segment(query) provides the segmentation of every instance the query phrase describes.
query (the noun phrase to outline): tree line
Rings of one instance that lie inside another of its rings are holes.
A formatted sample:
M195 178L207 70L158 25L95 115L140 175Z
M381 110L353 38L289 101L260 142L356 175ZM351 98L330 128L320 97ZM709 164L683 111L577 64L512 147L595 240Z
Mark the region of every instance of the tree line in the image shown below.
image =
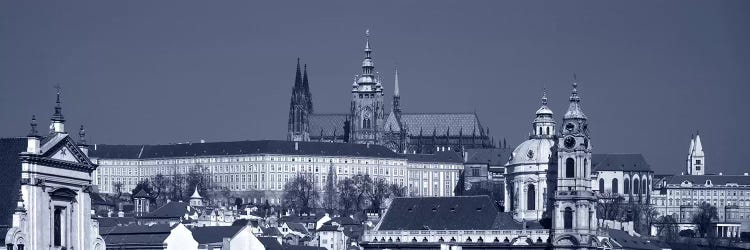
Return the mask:
M362 212L368 209L379 210L386 207L385 201L390 198L402 197L406 196L406 187L393 183L389 183L383 178L373 178L367 174L357 174L353 176L338 179L334 172L333 166L331 166L326 177L323 190L319 190L311 174L301 173L285 184L282 199L283 208L298 214L314 212L316 208L323 208L330 214L337 213L341 215L351 215Z

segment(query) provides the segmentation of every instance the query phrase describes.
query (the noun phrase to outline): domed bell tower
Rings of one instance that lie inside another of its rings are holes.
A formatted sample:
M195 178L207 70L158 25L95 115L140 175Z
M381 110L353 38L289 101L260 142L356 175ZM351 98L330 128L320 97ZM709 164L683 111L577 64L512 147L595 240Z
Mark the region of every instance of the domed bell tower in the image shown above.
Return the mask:
M365 57L362 63L362 75L356 77L352 87L352 98L350 114L350 119L352 122L351 130L352 142L362 144L381 144L384 122L384 106L383 99L384 95L380 77L375 74L373 60L371 56L372 51L369 40L369 29L366 33Z
M577 85L574 81L568 109L564 116L561 133L557 140L558 155L557 174L557 189L555 193L554 222L553 227L554 239L553 243L556 248L565 248L578 249L592 247L592 242L595 238L597 229L595 205L596 199L591 187L591 148L587 119L580 106L580 98L577 92Z

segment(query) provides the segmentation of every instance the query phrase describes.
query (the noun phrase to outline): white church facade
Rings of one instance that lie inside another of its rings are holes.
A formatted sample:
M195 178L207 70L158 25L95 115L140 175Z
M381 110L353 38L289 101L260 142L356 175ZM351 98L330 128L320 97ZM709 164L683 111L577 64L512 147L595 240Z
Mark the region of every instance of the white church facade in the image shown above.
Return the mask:
M32 118L30 134L25 138L8 138L0 139L1 150L5 156L0 163L4 169L10 171L1 175L4 192L12 192L11 199L3 201L15 205L11 212L6 205L0 211L2 219L12 218L8 227L2 229L4 243L0 248L10 250L37 249L67 249L96 250L105 249L106 245L98 232L98 226L92 218L90 193L92 185L91 174L97 167L87 157L87 147L84 140L85 132L81 126L79 142L74 141L65 130L59 92L57 101L48 136L40 136L37 130L36 118ZM0 224L8 223L3 220Z

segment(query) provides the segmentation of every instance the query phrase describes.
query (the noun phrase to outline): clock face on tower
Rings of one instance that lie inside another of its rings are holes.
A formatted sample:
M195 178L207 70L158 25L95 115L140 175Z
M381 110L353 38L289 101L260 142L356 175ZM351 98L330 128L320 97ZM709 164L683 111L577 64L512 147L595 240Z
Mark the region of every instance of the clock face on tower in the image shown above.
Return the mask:
M575 139L572 137L566 137L564 140L564 146L569 149L573 148L575 145Z

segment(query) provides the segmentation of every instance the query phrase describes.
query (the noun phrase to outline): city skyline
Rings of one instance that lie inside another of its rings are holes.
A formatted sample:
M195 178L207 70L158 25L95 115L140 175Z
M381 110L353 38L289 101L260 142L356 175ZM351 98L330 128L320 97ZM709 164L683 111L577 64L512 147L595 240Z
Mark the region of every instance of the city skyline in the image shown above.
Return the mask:
M285 140L288 100L294 80L295 61L298 56L308 65L315 112L345 112L349 102L352 77L359 72L365 29L370 29L376 70L383 76L387 101L392 97L394 64L398 65L403 110L408 111L443 112L475 110L496 141L506 138L512 146L526 139L545 87L558 125L566 108L573 73L577 74L583 106L590 120L595 153L642 153L657 173L684 173L690 135L700 129L706 154L707 173L742 174L743 153L750 152L749 135L740 132L749 119L740 103L748 89L750 59L750 18L742 15L750 5L746 2L673 6L650 3L649 8L630 3L605 4L590 2L544 4L480 3L459 6L437 3L427 8L416 3L342 4L333 6L305 3L315 11L288 10L290 16L283 16L284 6L224 5L201 6L188 3L177 6L159 3L137 6L93 3L101 12L87 12L78 6L1 2L0 33L11 35L0 38L0 83L0 116L4 118L2 137L25 136L33 113L43 126L53 112L55 84L63 85L63 113L71 122L69 131L84 123L90 143L119 144L162 144L184 142L260 139ZM461 20L437 17L458 13L476 13ZM627 15L639 15L642 19L619 20ZM377 19L379 13L387 13L392 20ZM353 13L364 7L371 8L372 12ZM361 16L362 20L343 22Z

